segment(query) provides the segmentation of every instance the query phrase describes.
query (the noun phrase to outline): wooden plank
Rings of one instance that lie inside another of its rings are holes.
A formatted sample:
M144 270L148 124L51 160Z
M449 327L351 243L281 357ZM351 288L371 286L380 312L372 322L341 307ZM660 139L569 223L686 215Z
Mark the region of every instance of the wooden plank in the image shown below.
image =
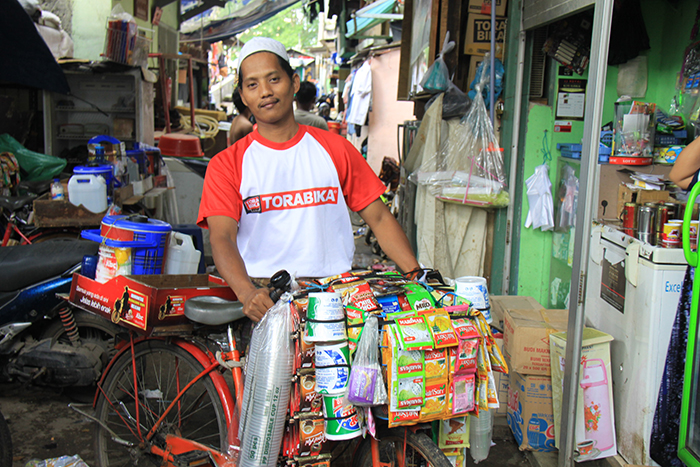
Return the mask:
M413 0L405 0L404 7L404 16L402 22L401 45L401 50L399 70L399 79L397 93L397 100L408 100L410 89L410 59L412 38Z

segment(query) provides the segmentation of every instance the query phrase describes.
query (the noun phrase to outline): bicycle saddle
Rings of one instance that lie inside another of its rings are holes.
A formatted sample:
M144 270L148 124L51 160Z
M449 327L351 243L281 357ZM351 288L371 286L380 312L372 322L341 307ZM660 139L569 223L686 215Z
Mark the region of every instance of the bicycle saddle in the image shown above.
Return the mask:
M228 300L214 296L200 296L188 299L185 303L185 309L184 313L187 318L194 322L207 325L217 326L229 323L245 317L243 310L243 305L241 302Z
M0 207L5 208L13 212L19 209L28 204L36 198L36 195L24 195L26 196L10 197L4 196L0 196Z

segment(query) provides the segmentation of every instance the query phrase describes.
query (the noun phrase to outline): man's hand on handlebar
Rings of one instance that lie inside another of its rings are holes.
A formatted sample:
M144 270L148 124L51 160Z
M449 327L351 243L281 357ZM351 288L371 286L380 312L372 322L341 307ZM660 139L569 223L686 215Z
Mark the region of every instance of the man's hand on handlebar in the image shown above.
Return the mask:
M244 305L243 310L244 314L253 321L256 322L260 321L265 314L274 304L270 297L270 289L266 288L260 288L253 290L244 296L239 296L238 298Z

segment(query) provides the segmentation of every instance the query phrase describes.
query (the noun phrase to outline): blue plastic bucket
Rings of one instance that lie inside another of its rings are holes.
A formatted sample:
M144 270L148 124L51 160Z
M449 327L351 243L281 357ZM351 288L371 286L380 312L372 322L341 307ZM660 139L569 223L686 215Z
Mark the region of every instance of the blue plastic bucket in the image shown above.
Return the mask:
M136 215L104 216L100 229L82 231L82 237L114 248L132 248L132 264L131 275L138 275L161 274L163 270L169 235L171 231L171 225L165 222Z

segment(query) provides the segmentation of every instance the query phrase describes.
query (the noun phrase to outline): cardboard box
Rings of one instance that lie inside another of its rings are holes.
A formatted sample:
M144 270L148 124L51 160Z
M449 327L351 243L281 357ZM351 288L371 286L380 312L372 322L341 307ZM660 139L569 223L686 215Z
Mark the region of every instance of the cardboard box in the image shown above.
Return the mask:
M470 0L468 6L468 12L472 14L491 15L491 10L492 0ZM507 4L507 0L496 0L496 17L502 17L506 16Z
M484 55L490 51L491 16L486 15L468 14L465 42L464 53L470 55ZM496 17L496 57L503 60L505 33L506 35L506 18L500 17Z
M566 331L568 321L568 310L549 310L541 309L518 310L510 309L505 312L504 327L504 354L508 362L510 371L531 375L550 375L549 335L554 333Z
M576 412L574 460L580 462L617 455L610 356L610 343L614 338L603 332L590 328L584 328L579 375L579 388ZM555 434L555 446L560 447L560 432L563 384L566 361L565 356L567 332L551 334L550 338L551 356L554 363L552 370L553 403Z
M640 205L642 205L647 202L668 202L670 198L670 192L665 190L634 190L620 183L618 190L618 199L617 206L618 218L619 218L624 208L624 204L627 202L634 202Z
M489 299L491 307L491 313L493 320L492 325L503 332L504 318L506 310L539 310L544 308L538 301L531 297L527 296L505 295L501 296L495 295L490 295ZM502 349L503 349L503 346L498 346Z
M552 382L549 376L522 375L515 372L510 372L509 392L507 410L507 421L521 450L549 452L555 450L552 397Z

